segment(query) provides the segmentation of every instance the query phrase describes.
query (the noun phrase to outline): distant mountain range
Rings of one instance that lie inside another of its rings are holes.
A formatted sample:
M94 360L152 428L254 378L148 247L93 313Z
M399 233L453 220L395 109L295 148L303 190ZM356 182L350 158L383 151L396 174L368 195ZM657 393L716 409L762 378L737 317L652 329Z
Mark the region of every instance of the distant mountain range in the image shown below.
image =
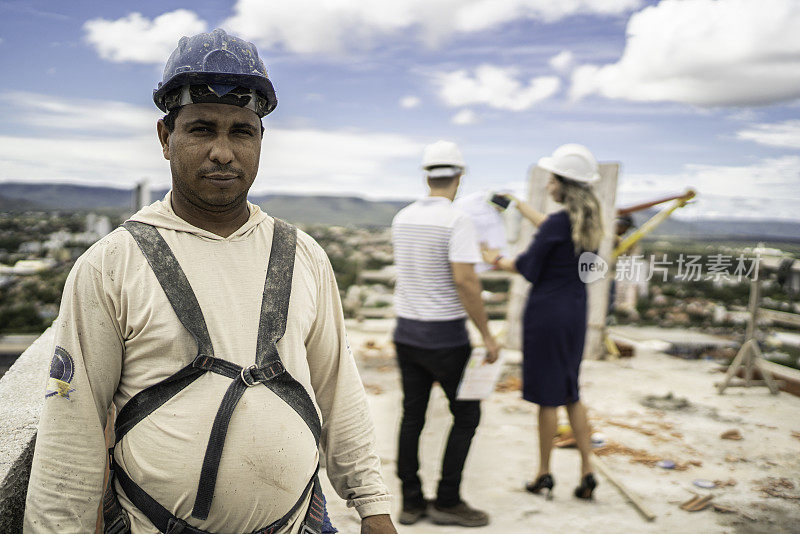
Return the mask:
M297 224L364 225L388 226L397 211L412 200L385 201L373 201L358 197L345 196L264 194L250 196L250 201L259 205L270 214ZM0 184L0 211L50 210L131 210L132 191L128 189L52 183L26 183L9 182ZM652 235L694 239L711 238L722 240L754 240L800 242L800 222L760 220L728 219L707 219L687 220L672 218L661 224ZM654 214L656 210L648 210L633 215L638 226ZM152 199L162 198L167 190L156 190L152 192Z
M365 225L388 226L398 210L411 202L411 200L389 201L373 201L357 197L344 196L271 194L251 195L249 199L270 214L293 223L343 225ZM132 210L132 190L119 188L53 183L29 183L8 182L0 184L0 209L5 211L50 210ZM162 198L168 190L153 190L150 195L153 200Z

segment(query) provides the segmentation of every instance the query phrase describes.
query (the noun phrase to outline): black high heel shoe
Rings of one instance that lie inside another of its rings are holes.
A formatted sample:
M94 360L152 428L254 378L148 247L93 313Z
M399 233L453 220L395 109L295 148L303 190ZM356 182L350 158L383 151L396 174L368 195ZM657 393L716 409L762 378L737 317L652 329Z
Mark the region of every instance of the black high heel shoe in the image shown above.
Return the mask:
M594 489L597 487L597 482L592 472L582 478L580 486L577 487L574 492L575 497L586 500L591 500Z
M552 492L554 485L554 479L550 473L539 476L534 482L529 482L525 485L525 489L529 492L539 494L543 489L547 489L546 500L552 500Z

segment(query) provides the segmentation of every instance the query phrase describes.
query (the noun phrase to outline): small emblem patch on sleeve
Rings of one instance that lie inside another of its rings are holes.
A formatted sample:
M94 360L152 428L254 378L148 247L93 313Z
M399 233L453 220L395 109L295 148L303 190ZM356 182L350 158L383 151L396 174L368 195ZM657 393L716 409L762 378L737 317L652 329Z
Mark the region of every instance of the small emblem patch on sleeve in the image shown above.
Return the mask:
M68 399L70 394L76 390L70 386L74 376L74 362L72 357L66 350L61 347L57 346L51 363L46 393L45 397L59 396Z

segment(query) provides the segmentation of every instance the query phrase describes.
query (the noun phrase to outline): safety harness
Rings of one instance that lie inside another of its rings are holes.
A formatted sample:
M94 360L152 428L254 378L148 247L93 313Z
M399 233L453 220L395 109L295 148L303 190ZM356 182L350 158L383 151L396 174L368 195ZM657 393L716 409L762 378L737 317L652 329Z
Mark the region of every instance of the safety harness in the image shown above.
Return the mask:
M207 519L211 505L228 426L237 404L246 390L263 384L295 410L308 426L319 446L321 423L314 405L306 389L290 375L282 363L276 345L285 333L296 247L296 228L275 218L274 232L263 295L254 366L242 367L215 356L210 336L199 304L186 276L168 245L155 227L137 221L127 221L122 225L134 238L148 262L180 321L196 341L199 350L193 361L171 376L137 393L119 412L115 425L115 446L130 429L208 371L232 378L215 417L202 465L197 493L191 516L201 520ZM165 534L211 534L193 527L176 517L149 495L115 462L113 446L110 451L110 473L103 506L106 534L126 533L130 531L129 519L120 506L114 487L115 477L133 505L143 513L158 530ZM273 534L283 527L302 505L311 491L312 497L301 528L301 534L320 534L324 515L324 499L319 482L318 465L315 473L292 508L281 518L251 534Z

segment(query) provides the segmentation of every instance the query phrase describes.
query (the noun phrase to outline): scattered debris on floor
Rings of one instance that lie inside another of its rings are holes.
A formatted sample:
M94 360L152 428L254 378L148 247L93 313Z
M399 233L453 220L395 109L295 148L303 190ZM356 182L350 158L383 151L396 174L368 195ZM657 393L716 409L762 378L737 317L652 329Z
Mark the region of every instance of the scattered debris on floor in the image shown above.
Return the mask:
M792 431L791 434L791 436L795 438L800 440L800 432L796 431Z
M522 388L522 381L520 377L513 375L509 375L500 379L494 391L503 392L520 391Z
M737 510L733 508L717 504L712 504L712 507L715 512L727 514L728 513L737 513Z
M363 344L357 351L358 356L368 359L383 359L394 358L395 355L392 347L383 345L376 342L374 340L368 339Z
M557 427L557 433L553 440L553 446L560 448L575 448L577 444L572 432L570 425L566 424L562 424Z
M737 429L733 429L723 432L720 436L721 439L732 440L742 440L743 438L740 431Z
M708 507L710 503L714 496L710 495L699 496L701 495L695 495L690 499L680 505L680 508L686 511L693 512L700 511Z
M644 435L650 436L654 436L657 434L657 430L647 429L636 425L618 421L612 420L605 420L606 423L615 426L628 429L633 430Z
M718 487L732 487L737 485L737 481L734 478L730 478L726 480L715 480L713 481L717 488Z
M653 467L658 466L659 462L665 459L660 456L655 455L643 450L631 448L613 441L608 441L604 447L597 448L594 452L598 456L622 455L630 457L631 463L639 463ZM683 471L693 467L698 467L702 466L702 462L695 460L690 460L683 462L676 462L673 460L668 460L675 465L670 468L679 471Z
M614 343L616 346L620 358L630 358L635 356L635 349L633 345L620 341L615 340Z
M756 481L759 485L754 488L768 496L790 500L800 500L800 494L796 493L790 493L785 490L795 490L795 484L787 478L768 477L767 479Z
M649 395L640 401L641 404L646 407L658 410L667 411L684 411L693 409L692 403L685 398L679 397L675 397L673 393L671 392L663 396Z

